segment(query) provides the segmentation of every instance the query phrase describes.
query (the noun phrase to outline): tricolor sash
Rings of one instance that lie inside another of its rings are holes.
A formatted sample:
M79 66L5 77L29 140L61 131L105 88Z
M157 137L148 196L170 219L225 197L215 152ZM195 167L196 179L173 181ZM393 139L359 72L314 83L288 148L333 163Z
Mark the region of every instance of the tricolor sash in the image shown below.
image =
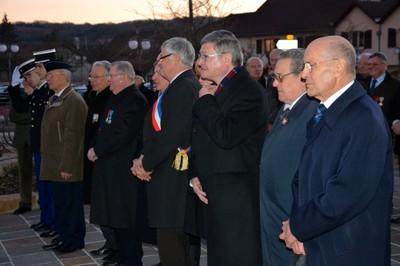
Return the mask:
M164 93L162 93L154 104L152 110L152 123L155 130L157 132L161 130L161 126L162 110L161 106Z

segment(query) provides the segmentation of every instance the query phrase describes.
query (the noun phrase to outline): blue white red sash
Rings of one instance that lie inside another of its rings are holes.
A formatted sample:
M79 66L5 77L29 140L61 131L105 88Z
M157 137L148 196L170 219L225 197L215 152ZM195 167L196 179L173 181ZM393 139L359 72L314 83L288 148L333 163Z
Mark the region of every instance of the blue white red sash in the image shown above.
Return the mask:
M163 97L165 92L163 93L162 93L154 104L152 110L152 123L155 130L157 132L161 130L161 126L162 110L161 106Z
M236 67L230 71L220 83L217 88L215 94L218 94L223 87L227 82L235 76L235 75L243 70L243 67L241 66L237 66L239 67Z

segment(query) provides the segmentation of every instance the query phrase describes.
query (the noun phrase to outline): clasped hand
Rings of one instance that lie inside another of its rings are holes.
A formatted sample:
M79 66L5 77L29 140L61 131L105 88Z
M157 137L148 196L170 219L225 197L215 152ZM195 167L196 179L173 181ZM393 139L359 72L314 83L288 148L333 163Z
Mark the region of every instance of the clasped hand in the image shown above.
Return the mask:
M150 181L151 179L151 171L149 172L143 169L142 161L144 157L144 155L142 155L138 158L133 160L133 165L131 168L132 174L136 176L138 179L146 181Z
M305 255L304 244L296 239L296 238L291 232L290 227L289 220L282 222L282 232L279 237L280 239L285 241L286 247L292 249L295 254L304 255Z

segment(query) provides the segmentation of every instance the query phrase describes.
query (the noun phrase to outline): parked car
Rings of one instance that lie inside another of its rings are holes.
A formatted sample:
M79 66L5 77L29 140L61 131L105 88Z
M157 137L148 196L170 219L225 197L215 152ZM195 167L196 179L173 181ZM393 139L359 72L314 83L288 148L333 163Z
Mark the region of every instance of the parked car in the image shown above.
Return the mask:
M8 86L6 85L1 85L0 88L0 105L8 105L10 102L10 100L8 92Z

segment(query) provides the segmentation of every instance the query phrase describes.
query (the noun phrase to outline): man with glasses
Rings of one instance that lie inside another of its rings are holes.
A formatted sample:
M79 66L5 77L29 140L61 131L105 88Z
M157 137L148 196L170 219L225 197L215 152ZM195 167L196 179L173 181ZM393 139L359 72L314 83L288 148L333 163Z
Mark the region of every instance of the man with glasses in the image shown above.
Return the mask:
M311 97L307 96L305 84L302 80L302 73L304 62L304 49L293 49L281 52L273 74L274 80L273 85L277 88L280 101L284 103L277 116L272 129L267 136L263 146L260 165L260 210L263 265L289 265L298 259L282 242L277 236L281 233L282 221L287 220L290 214L293 200L291 183L299 165L302 150L306 141L306 125L312 118L318 105L318 101Z
M368 65L370 76L367 80L366 84L364 87L373 100L380 106L388 122L393 128L395 134L394 139L394 151L398 158L398 163L400 167L400 160L399 156L400 152L400 137L396 132L396 128L400 126L400 81L392 77L387 71L388 63L386 56L382 53L376 52L371 54L368 60ZM392 223L400 224L400 217L391 219Z
M139 159L134 161L133 173L140 179L148 181L147 187L149 219L150 227L157 228L157 240L161 264L165 266L180 266L191 265L190 261L188 235L183 231L188 183L188 168L192 169L192 166L188 165L188 153L191 148L191 136L193 119L192 112L192 107L198 96L200 84L192 69L195 58L195 52L191 43L185 39L174 37L162 43L160 54L155 64L156 69L160 75L169 81L169 86L163 90L151 111L147 113L144 125L144 145L142 153Z
M92 147L92 143L101 121L107 103L112 94L109 88L110 82L110 78L109 74L111 65L111 62L105 61L97 61L93 63L89 78L90 83L92 87L86 99L86 102L88 106L88 111L86 119L84 149L84 154L87 154L88 150ZM99 225L103 235L106 240L105 245L95 250L91 250L90 253L95 256L103 256L104 261L111 264L116 262L116 246L114 232L110 227ZM84 156L84 166L83 189L83 200L84 204L90 204L92 191L91 189L92 185L93 162L88 159L87 156Z
M201 207L205 214L205 224L207 240L208 266L225 265L261 265L262 258L261 251L259 206L259 166L261 149L265 134L265 126L267 121L266 112L267 107L265 91L259 83L252 78L243 66L243 56L239 40L231 32L224 30L217 30L206 35L201 42L201 47L197 64L200 68L201 78L210 81L215 85L204 85L199 92L199 98L193 106L193 113L196 119L192 137L192 155L196 171L191 181L194 191L202 202Z
M146 99L135 86L134 81L135 73L131 64L127 61L116 61L111 64L110 73L110 89L113 94L106 105L104 114L101 119L99 128L95 136L92 146L87 153L88 160L94 162L90 219L91 223L109 227L113 230L117 247L116 262L120 265L142 265L142 258L143 254L142 245L143 236L141 231L142 226L146 226L145 200L145 184L133 176L130 170L133 159L137 157L142 141L141 137L144 117L148 109L148 104ZM106 261L103 265L114 265Z
M289 220L283 222L281 239L285 240L286 246L298 254L306 255L307 265L390 265L390 218L393 187L393 163L390 131L380 108L371 99L359 83L355 81L356 52L349 41L339 36L326 36L312 41L306 49L304 58L305 66L302 74L306 84L307 94L321 101L314 118L307 124L307 140L303 150L298 169L292 183L293 194L294 198Z
M71 78L70 65L62 61L50 61L45 64L47 75L48 87L56 93L49 99L49 105L47 105L44 113L41 132L41 150L42 154L41 181L47 181L51 182L52 193L55 209L55 216L57 231L59 234L57 240L48 245L43 246L44 249L51 249L57 252L64 253L69 253L84 248L85 224L82 199L83 157L84 127L87 110L87 106L82 97L71 87L70 82Z

